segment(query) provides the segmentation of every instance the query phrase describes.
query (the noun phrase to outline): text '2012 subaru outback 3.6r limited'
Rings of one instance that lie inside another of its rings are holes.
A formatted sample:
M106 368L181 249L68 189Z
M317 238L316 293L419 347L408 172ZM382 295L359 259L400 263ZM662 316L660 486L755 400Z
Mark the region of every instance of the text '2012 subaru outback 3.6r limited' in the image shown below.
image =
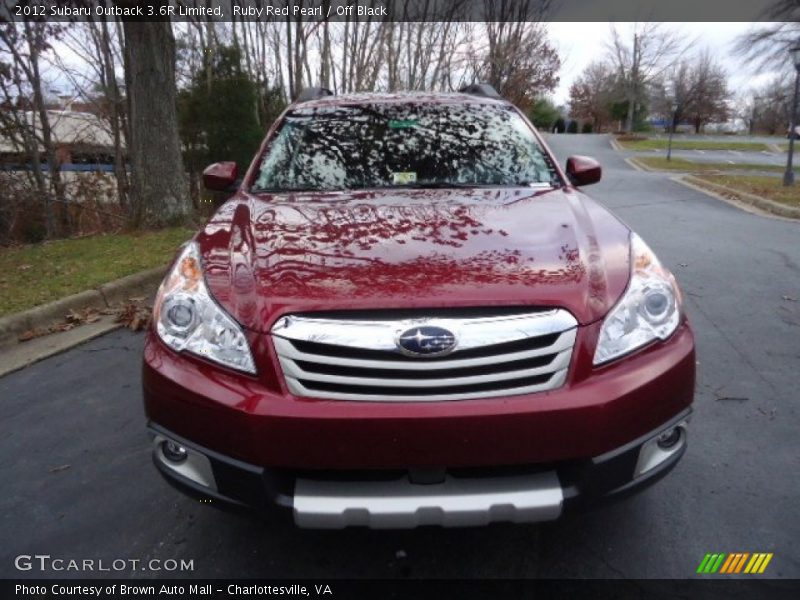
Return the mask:
M694 344L676 281L639 236L577 188L600 180L600 165L587 157L571 156L564 173L524 115L486 86L472 86L460 94L406 94L333 96L321 90L309 90L277 120L236 192L180 252L159 291L144 354L143 389L157 467L169 481L188 493L235 506L291 508L296 524L307 527L459 525L550 520L575 507L625 495L667 474L683 454L695 376ZM213 189L230 188L237 176L234 163L216 163L204 172L205 185Z

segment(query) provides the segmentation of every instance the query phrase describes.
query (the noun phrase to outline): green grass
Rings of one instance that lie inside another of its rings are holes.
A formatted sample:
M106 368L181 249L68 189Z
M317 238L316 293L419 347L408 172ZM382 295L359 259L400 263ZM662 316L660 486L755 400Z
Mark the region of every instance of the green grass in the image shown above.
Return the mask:
M736 141L688 140L674 139L672 145L673 150L723 150L756 151L769 150L768 145L761 143ZM666 150L668 146L668 139L643 139L645 140L627 141L618 141L621 147L628 150L641 151L649 151L662 149Z
M772 172L784 172L785 166L771 165L747 164L743 163L730 164L726 163L702 163L676 157L668 161L665 157L647 156L649 157L635 157L636 161L654 169L669 171L696 172L746 170Z
M702 174L697 178L731 188L735 190L757 195L786 205L800 208L800 184L787 187L782 185L782 178L778 177L711 174Z
M76 239L61 240L15 248L0 250L0 316L24 310L73 294L94 288L100 285L143 270L165 264L172 259L178 246L192 235L192 230L181 227L149 232L102 235Z

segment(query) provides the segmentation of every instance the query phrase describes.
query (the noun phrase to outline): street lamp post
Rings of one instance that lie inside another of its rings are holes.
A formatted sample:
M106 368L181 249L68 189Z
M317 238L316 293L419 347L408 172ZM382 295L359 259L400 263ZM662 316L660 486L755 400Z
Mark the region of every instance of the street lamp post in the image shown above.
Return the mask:
M786 171L784 175L783 182L783 186L792 186L795 179L793 169L794 142L796 134L798 101L798 95L800 92L800 45L792 48L789 51L796 70L794 96L791 114L789 136L789 147Z
M669 135L668 144L667 161L671 161L671 153L673 136L675 128L675 123L677 115L677 103L673 101L670 105L670 120Z

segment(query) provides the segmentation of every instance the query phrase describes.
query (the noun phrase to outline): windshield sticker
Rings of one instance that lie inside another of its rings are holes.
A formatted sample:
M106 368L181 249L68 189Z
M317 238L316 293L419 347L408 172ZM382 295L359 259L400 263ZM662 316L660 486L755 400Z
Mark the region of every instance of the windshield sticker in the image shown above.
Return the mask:
M389 128L394 129L399 129L414 128L418 126L418 121L411 119L393 119L389 121Z
M417 176L416 172L392 172L393 179L393 183L397 185L402 185L411 183L415 183L417 180Z

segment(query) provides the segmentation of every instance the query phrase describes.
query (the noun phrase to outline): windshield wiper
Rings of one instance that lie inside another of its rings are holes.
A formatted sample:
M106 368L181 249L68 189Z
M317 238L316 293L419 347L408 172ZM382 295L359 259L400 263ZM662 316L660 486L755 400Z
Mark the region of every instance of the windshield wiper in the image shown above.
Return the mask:
M277 188L253 188L249 191L254 194L273 193L286 193L309 192L322 192L327 190L311 187L284 187L280 188L276 187Z
M527 181L529 182L487 183L468 183L446 182L422 182L396 185L390 187L421 189L435 189L458 188L474 189L518 187L537 188L548 188L553 187L553 182L537 181Z
M554 181L530 181L528 182L521 182L513 185L517 187L542 188L547 188L558 187Z
M454 182L409 182L411 183L397 184L389 186L382 186L389 188L401 188L424 189L435 189L458 188L473 188L482 187L482 184L474 184Z

